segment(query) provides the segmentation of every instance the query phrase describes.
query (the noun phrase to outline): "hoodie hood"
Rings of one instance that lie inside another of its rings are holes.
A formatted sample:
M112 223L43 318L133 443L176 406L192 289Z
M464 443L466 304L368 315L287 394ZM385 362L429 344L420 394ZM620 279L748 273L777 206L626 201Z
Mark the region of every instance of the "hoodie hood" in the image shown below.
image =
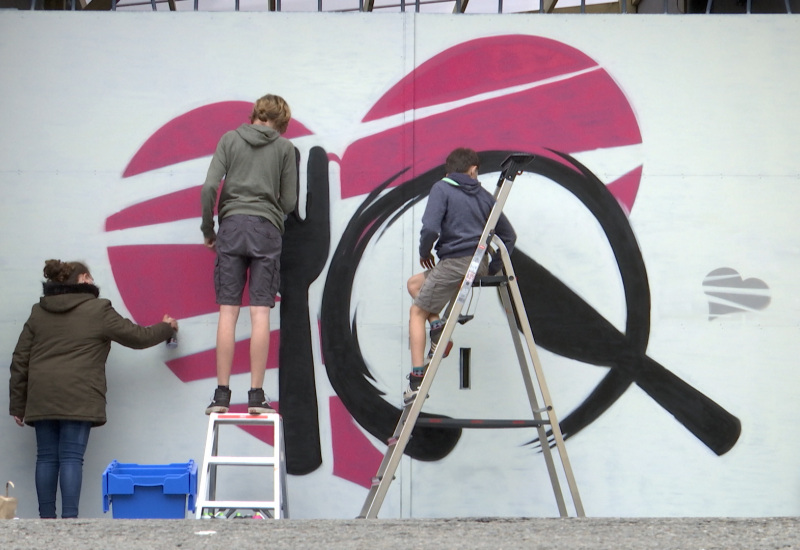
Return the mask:
M279 132L271 127L253 124L242 124L236 131L237 134L249 144L254 147L259 147L267 145L277 140L280 136Z
M53 313L63 313L71 310L89 300L99 297L99 288L91 284L69 284L49 282L45 282L43 285L44 296L40 298L39 306L46 311Z
M451 185L460 189L464 192L470 195L476 194L481 188L481 183L477 180L472 178L468 175L463 173L450 173L444 179L444 181ZM450 183L454 181L457 185Z

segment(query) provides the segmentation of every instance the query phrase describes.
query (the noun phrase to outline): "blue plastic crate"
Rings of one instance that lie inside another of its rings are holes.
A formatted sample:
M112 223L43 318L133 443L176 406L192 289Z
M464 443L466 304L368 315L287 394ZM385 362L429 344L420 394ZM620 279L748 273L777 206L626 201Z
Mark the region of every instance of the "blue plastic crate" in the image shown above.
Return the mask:
M103 511L108 512L110 505L114 519L185 519L188 500L188 510L194 512L197 489L197 466L192 459L187 463L176 463L165 465L142 465L130 463L120 463L114 459L103 473Z

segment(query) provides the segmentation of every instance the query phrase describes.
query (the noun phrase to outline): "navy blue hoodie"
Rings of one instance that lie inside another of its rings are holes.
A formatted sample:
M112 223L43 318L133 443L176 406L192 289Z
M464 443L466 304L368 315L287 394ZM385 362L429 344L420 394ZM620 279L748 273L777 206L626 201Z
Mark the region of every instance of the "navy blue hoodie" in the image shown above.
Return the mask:
M475 253L483 230L495 201L493 196L481 186L480 182L463 173L452 173L446 178L435 183L431 190L422 220L419 249L420 257L425 259L431 252L432 247L436 242L436 254L441 259L471 256ZM494 230L511 254L516 240L516 233L505 215L502 213ZM497 263L493 268L500 268Z

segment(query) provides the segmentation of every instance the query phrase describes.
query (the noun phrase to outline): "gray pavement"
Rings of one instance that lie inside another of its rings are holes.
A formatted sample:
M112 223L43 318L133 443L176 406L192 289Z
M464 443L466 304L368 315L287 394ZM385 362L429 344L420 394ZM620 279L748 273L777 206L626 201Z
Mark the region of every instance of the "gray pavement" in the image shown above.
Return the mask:
M494 549L704 549L781 549L800 548L800 518L752 518L742 519L720 518L545 518L462 518L454 519L363 520L127 520L105 519L49 520L0 520L0 550L37 549L57 550L98 549L220 549L224 548L277 550L330 549Z

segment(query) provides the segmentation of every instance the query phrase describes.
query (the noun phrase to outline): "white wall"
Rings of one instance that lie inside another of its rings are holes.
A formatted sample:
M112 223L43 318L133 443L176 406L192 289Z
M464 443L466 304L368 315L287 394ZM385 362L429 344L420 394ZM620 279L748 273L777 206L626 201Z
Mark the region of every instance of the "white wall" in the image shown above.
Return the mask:
M474 39L510 35L538 36L586 55L610 76L633 114L641 139L605 150L566 149L607 183L642 165L642 176L629 216L647 271L651 299L648 355L741 420L742 433L732 450L718 457L635 384L596 421L566 442L587 516L779 516L800 514L800 489L794 421L800 414L797 391L800 232L795 205L800 166L796 150L800 89L796 55L800 48L800 20L790 17L570 16L230 13L149 14L0 12L0 181L2 200L0 351L9 359L31 304L39 298L42 263L49 257L86 260L106 297L124 314L173 304L134 304L112 269L108 247L139 244L200 244L199 218L106 232L106 218L138 203L203 183L208 155L127 177L122 174L141 146L166 123L197 108L223 101L251 102L268 91L284 96L309 134L293 140L305 159L314 145L335 156L331 165L331 254L364 195L348 196L338 168L356 155L348 146L397 126L412 128L433 114L447 114L451 124L475 124L474 134L418 136L403 158L416 174L436 166L425 157L459 139L482 150L526 135L519 147L584 142L606 110L602 104L588 110L594 118L571 122L571 111L585 113L575 98L563 97L557 112L565 124L542 136L533 127L557 107L538 103L514 125L496 127L512 91L480 80L498 66L512 68L530 60L499 58L477 69L459 57L455 62L471 77L455 89L486 86L481 95L439 100L435 105L365 123L361 120L386 92L425 61ZM81 516L101 518L100 475L111 460L153 464L202 459L206 418L202 413L214 384L210 378L182 382L164 363L213 349L216 320L212 308L181 320L181 345L174 353L161 346L140 353L114 346L109 361L108 425L93 431L86 457ZM381 517L550 516L557 514L542 458L526 443L535 436L523 430L466 430L452 453L434 463L405 459ZM522 176L507 211L520 234L520 244L619 328L625 325L625 302L614 260L594 220L575 200L543 178ZM361 351L387 401L398 406L408 365L405 281L417 269L416 242L424 201L368 247L353 286ZM457 359L445 361L424 410L462 417L525 417L524 401L497 301L484 290L477 321L456 330L456 345L473 348L473 389L457 390ZM362 475L368 479L385 447L363 429L349 430L348 443L361 439L359 453L334 455L333 440L344 427L333 419L337 403L321 357L317 326L326 276L325 271L309 288L323 462L315 472L289 479L291 515L296 518L353 518L361 508L367 488L340 475L342 462L364 460ZM34 430L18 428L10 418L0 425L0 478L16 483L20 517L36 517ZM580 363L543 350L541 356L555 404L562 418L585 399L608 368ZM722 267L736 270L752 289L749 310L709 317L708 273ZM388 157L359 159L344 174L376 184L397 165ZM145 266L139 280L145 293L172 284L156 266ZM172 274L179 281L212 278L204 263ZM258 453L264 444L241 431L236 442ZM269 370L265 389L277 398L277 370ZM470 119L471 108L487 101L499 107ZM417 89L418 98L441 91L431 86ZM238 375L233 390L242 393L248 380ZM495 173L481 178L493 187ZM241 337L249 331L243 315Z

